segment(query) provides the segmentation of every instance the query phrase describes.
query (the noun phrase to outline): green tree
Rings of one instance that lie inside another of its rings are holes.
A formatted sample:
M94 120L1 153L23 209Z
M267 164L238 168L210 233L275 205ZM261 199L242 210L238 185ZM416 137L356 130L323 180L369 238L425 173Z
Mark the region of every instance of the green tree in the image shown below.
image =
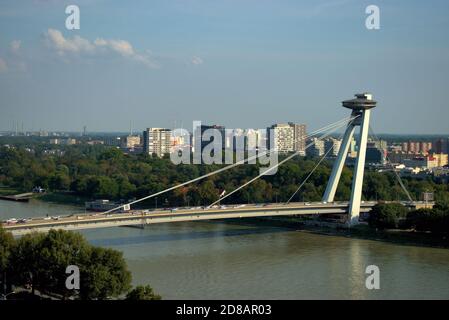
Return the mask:
M407 214L407 209L403 205L396 203L392 203L388 204L378 204L374 206L370 212L368 222L370 226L381 229L394 228L398 228L400 223L401 219L405 218Z
M131 286L131 275L121 252L111 249L100 248L91 246L80 234L68 231L58 230L50 230L47 234L35 233L26 235L19 239L12 248L6 269L12 276L10 281L16 286L25 287L31 286L33 295L35 290L52 295L57 295L62 298L73 297L79 297L83 299L104 299L116 297L128 291ZM80 291L66 290L65 283L67 278L66 269L70 265L77 265L80 271Z
M121 252L115 250L96 247L93 247L90 255L85 264L80 270L81 274L81 282L80 295L82 299L106 299L119 296L130 289L131 285L131 274L127 268L126 263Z
M127 294L126 299L127 300L160 300L161 296L154 293L153 289L151 286L147 285L145 286L138 286L136 287Z
M40 277L39 290L45 292L60 295L66 297L74 295L74 291L66 289L65 282L67 277L66 270L67 266L71 265L75 265L82 269L89 264L89 260L91 247L85 239L78 233L61 230L51 230L40 239L39 254L39 265Z
M0 290L3 290L4 284L8 280L7 273L7 269L9 265L11 251L12 251L15 245L15 241L11 233L7 232L3 229L0 224Z
M198 189L198 192L202 200L204 205L212 203L218 199L219 193L215 186L214 182L212 180L208 180L204 182L203 182Z
M11 275L10 280L17 286L26 287L31 286L33 295L37 288L43 288L46 284L44 275L47 271L42 269L42 265L40 263L40 248L44 234L37 233L33 233L22 236L18 241L16 245L11 252L8 270Z
M406 222L407 227L413 229L417 231L428 231L436 233L449 233L449 212L444 210L439 206L435 206L433 209L425 208L408 212Z
M56 173L50 177L49 182L49 188L52 190L68 190L70 186L70 178L67 174L63 173Z

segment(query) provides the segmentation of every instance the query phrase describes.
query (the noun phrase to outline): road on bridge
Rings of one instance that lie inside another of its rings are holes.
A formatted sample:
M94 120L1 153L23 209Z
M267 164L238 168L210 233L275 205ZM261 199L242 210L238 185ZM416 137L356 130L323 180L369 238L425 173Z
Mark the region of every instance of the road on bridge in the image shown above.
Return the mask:
M262 204L219 206L215 206L210 208L204 207L174 208L170 209L150 211L151 210L134 210L121 213L111 213L107 214L99 213L85 214L87 213L74 214L67 216L62 216L28 219L10 219L2 223L4 229L11 231L15 235L19 235L35 231L40 231L44 232L53 229L62 229L71 230L95 228L145 224L203 220L277 216L298 215L335 214L342 214L347 213L349 202L343 202L325 203L321 202L315 203L302 203L276 204ZM367 202L362 204L361 208L362 212L368 212L377 202Z

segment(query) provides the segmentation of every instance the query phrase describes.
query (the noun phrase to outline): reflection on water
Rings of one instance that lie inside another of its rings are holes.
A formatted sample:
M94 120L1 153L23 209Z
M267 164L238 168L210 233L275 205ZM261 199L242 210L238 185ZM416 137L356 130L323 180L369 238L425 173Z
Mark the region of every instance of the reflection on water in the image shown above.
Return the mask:
M132 273L134 284L150 284L166 299L239 299L380 299L409 299L426 298L449 299L449 250L442 249L408 246L358 239L312 234L285 228L258 226L238 225L215 221L150 225L143 229L124 227L81 231L92 244L122 250ZM365 267L372 264L379 266L381 290L366 290L365 285ZM62 208L42 204L27 208L30 217L34 207L38 208L36 215L42 215L43 206L52 211L68 210L77 211L70 207ZM2 207L5 202L0 202L0 214L4 215Z
M449 298L449 250L406 246L356 239L312 234L281 228L233 225L224 223L197 222L146 226L145 230L132 228L116 228L82 231L93 244L115 248L123 251L133 274L135 284L149 283L166 298L202 299L206 298L221 299L241 298L246 299L358 299ZM365 285L365 268L372 263L380 267L381 274L381 290L366 290Z

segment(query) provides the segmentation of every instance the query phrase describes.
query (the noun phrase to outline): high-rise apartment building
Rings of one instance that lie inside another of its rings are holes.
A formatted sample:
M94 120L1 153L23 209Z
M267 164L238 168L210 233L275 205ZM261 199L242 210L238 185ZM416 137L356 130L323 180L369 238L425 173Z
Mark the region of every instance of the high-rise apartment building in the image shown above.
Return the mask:
M155 154L159 157L163 157L165 155L170 153L171 143L171 130L163 128L147 128L143 133L143 147L144 153L151 155Z
M260 139L258 131L253 129L248 129L245 131L246 141L246 149L249 150L255 150L260 146L259 139Z
M427 155L430 151L432 148L432 143L430 142L420 142L420 149L422 154Z
M356 141L354 137L353 136L350 142L350 145L348 155L348 157L352 158L356 158L357 154L357 145Z
M272 125L268 130L268 138L269 144L273 143L275 145L269 147L270 149L275 148L278 152L282 153L293 152L299 152L300 155L305 155L306 139L306 125L302 124L295 124L290 122L286 124L281 123ZM272 138L270 134L273 134Z
M339 139L331 138L329 138L324 141L324 151L326 154L329 150L328 156L337 156L341 146L341 142L343 142Z
M270 149L275 149L278 153L284 153L293 152L295 147L294 128L289 124L273 124L268 130L270 139L269 140L270 145Z
M300 152L300 155L305 155L306 139L306 125L304 124L296 124L289 122L289 125L293 128L294 138L294 151L296 151Z
M314 143L307 149L307 155L313 157L320 157L324 155L325 153L325 142L315 137L309 140L310 143Z
M200 127L201 141L201 145L200 143L201 149L201 153L205 147L206 146L215 141L213 136L206 138L209 129L216 130L221 136L221 141L217 141L217 145L220 144L222 149L226 148L226 131L224 126L216 125L201 125ZM205 135L206 132L206 137Z
M425 155L429 153L429 152L432 148L432 143L430 142L423 142L409 141L407 142L403 142L402 145L402 152L414 154L418 154Z
M222 152L229 144L229 138L226 134L226 130L224 126L216 125L207 125L201 124L194 128L193 132L192 141L193 148L192 149L194 156L200 163L204 163L203 154L205 147L211 148L210 156L214 156L215 151L219 148ZM215 141L216 136L220 141Z
M434 152L440 154L440 153L447 154L449 153L449 138L444 138L446 139L440 138L434 142L433 148L432 148Z

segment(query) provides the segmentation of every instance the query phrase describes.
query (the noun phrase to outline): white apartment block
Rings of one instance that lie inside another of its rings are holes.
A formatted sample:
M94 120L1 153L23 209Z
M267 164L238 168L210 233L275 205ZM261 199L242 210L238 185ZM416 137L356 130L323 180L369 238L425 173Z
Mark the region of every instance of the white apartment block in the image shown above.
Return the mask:
M143 139L144 139L143 143L144 153L151 155L155 154L159 157L163 157L165 155L170 153L171 145L171 135L172 131L170 129L162 128L147 128L143 133Z

